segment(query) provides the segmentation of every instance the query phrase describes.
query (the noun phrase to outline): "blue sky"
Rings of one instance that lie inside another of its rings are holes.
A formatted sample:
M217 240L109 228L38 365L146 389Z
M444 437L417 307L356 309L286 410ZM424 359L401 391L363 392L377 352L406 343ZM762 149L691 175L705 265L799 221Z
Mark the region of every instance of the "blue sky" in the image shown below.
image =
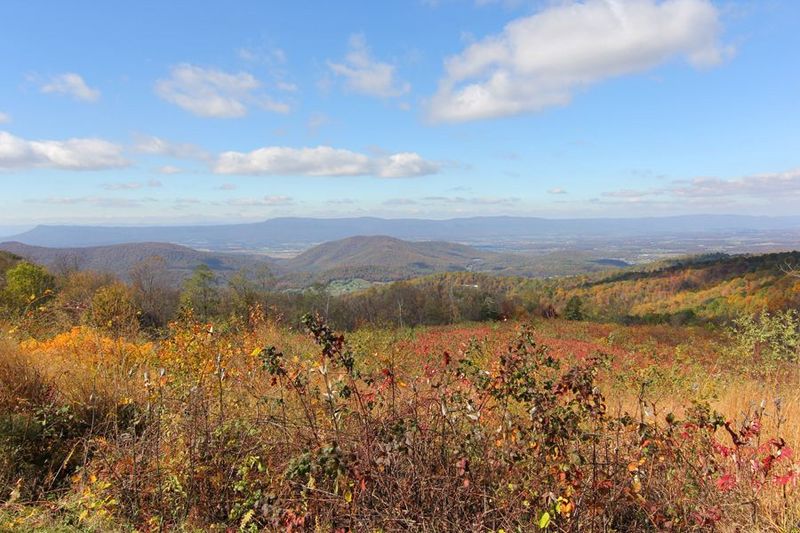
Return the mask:
M798 214L800 202L800 44L800 4L792 1L628 0L545 1L505 0L383 0L379 2L153 1L121 2L8 0L0 4L0 181L0 226L69 222L130 224L237 221L286 216L448 217L499 214L561 217L668 215L694 213Z

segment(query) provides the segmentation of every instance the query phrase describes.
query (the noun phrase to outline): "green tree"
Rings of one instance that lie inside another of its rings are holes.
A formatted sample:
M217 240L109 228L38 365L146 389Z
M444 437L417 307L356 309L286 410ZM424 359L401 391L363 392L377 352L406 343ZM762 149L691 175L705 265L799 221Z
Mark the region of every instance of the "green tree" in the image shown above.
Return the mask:
M564 317L569 320L582 320L585 318L583 310L583 303L580 297L576 296L572 296L568 301L565 307L564 312Z
M216 276L208 265L200 264L194 271L190 278L186 279L181 297L181 305L185 308L189 308L193 310L198 318L202 320L208 320L217 313L220 301L219 294L218 285Z
M33 305L42 305L54 297L55 279L44 267L23 261L6 271L6 283L3 293L3 299L8 309L13 313L23 313Z

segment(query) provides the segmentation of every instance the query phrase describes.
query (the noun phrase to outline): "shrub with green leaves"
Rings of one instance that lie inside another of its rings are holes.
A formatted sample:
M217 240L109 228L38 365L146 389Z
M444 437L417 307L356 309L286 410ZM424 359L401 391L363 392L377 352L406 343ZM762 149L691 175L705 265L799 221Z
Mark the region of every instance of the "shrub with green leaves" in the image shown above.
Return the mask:
M2 293L2 300L6 308L13 314L19 314L23 313L34 305L42 305L54 296L55 278L43 267L27 262L21 262L6 272L6 283Z
M734 349L738 355L752 356L758 359L769 359L795 362L800 360L800 314L795 310L787 310L782 312L770 313L764 313L754 316L742 316L735 320L731 333L734 340Z

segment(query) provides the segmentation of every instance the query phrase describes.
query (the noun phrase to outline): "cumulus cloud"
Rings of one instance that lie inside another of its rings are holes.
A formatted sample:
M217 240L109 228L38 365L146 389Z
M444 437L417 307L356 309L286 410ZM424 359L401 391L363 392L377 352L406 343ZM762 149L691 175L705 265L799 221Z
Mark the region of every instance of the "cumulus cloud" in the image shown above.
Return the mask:
M719 63L730 50L719 45L720 22L718 12L710 0L590 0L582 2L571 0L557 3L532 15L513 20L499 33L473 43L460 53L445 60L445 76L440 81L438 91L427 103L429 116L433 121L456 122L520 114L568 104L575 90L611 77L644 71L677 57L682 57L695 67L706 67Z
M11 116L6 113L0 112L0 124L10 123L11 121Z
M328 65L332 72L345 79L345 86L350 90L357 93L383 98L397 97L408 93L411 88L410 84L397 78L396 66L389 63L382 62L373 58L363 35L358 34L350 36L348 52L343 62L328 61Z
M7 132L0 131L0 170L40 168L53 168L67 170L98 170L124 167L130 164L122 155L123 150L121 146L102 139L94 138L76 138L64 140L28 140L17 137Z
M190 143L179 143L166 140L155 136L141 135L136 135L133 149L140 153L150 155L158 155L184 159L194 159L205 160L210 158L209 153L200 147Z
M376 175L383 178L399 178L429 175L438 172L439 168L437 164L422 158L419 154L412 152L404 152L387 156L374 161L373 164L377 170Z
M155 86L155 93L165 101L172 103L198 116L216 118L236 118L246 116L249 106L254 105L266 110L279 113L287 113L290 109L288 104L278 102L266 95L258 92L262 84L252 74L244 72L230 73L211 68L205 68L189 64L183 64L172 67L169 78L158 80Z
M560 187L555 187L547 190L548 194L560 195L567 194L566 190Z
M240 152L230 151L220 154L214 166L214 172L221 174L298 176L352 176L371 175L383 178L401 178L427 175L437 173L440 167L435 163L424 159L417 153L406 152L377 156L371 156L343 149L338 149L327 146L319 146L311 148L265 147L249 152Z
M99 90L89 87L82 77L75 73L65 73L53 77L40 88L42 93L53 93L69 95L77 100L88 102L94 102L98 100L101 94Z

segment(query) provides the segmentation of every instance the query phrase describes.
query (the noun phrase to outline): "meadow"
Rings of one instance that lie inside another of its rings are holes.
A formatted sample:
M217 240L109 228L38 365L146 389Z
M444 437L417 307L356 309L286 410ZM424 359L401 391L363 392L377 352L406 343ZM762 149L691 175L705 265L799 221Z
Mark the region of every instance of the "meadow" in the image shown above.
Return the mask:
M342 336L317 315L305 315L301 325L275 319L256 304L246 318L214 323L184 310L161 338L84 324L43 335L29 335L19 325L4 328L0 352L0 529L15 531L508 531L795 531L800 518L799 467L791 453L800 439L800 372L795 361L775 356L758 341L742 344L743 329L664 325L634 325L539 318L397 328L361 327Z

